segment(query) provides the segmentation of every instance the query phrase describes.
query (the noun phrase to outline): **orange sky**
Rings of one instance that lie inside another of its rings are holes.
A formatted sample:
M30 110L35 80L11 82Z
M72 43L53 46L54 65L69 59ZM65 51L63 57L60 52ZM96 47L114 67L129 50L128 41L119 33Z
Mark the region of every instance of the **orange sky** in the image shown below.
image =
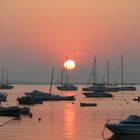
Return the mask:
M48 81L43 77L45 70L49 72L52 65L58 69L62 67L66 56L76 61L77 65L77 70L74 70L75 74L81 78L81 76L77 71L81 70L81 75L83 72L85 76L83 79L89 75L84 72L90 69L89 67L93 60L93 56L97 55L100 64L105 64L106 59L111 59L115 66L118 62L122 53L126 56L127 62L132 62L126 65L131 65L132 68L135 62L136 64L135 70L140 72L140 65L138 68L138 61L140 49L140 11L140 1L136 0L107 0L109 1L101 0L0 0L0 63L4 65L11 70L13 74L12 78L19 79L29 80ZM137 78L137 76L133 79Z

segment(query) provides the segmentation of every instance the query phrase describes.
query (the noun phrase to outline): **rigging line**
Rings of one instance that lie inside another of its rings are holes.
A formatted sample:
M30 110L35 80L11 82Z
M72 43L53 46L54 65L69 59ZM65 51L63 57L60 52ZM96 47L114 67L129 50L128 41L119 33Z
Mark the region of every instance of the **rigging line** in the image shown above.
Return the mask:
M105 79L107 70L105 69L103 76L102 83L105 83Z
M89 85L91 83L93 74L93 70L91 69L89 73L89 75L88 79L86 83L86 85Z
M62 84L63 76L63 68L62 68L59 75L57 81L57 85L58 83Z
M58 84L60 80L61 75L61 71L59 75L56 83Z
M16 118L13 118L9 120L8 121L1 125L0 126L1 127L7 124Z
M119 68L118 66L117 72L115 78L115 85L117 82L119 73L121 66L121 61L119 64Z

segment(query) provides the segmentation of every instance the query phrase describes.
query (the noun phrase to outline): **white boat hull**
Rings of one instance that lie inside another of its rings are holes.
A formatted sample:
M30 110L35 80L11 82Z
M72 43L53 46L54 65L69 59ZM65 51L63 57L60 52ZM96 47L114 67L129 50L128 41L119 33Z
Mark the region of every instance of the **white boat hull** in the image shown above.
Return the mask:
M106 124L106 126L112 133L117 134L134 134L132 135L140 134L140 124Z

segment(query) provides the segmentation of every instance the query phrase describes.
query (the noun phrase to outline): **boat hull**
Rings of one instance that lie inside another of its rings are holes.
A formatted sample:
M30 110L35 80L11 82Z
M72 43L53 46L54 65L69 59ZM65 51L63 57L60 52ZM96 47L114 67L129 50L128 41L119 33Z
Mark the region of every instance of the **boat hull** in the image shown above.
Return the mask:
M56 101L67 100L75 100L75 96L61 96L57 95L54 95L50 96L44 100Z
M125 87L118 87L119 91L136 91L136 87L127 86Z
M0 96L0 101L6 101L6 97L1 98Z
M73 91L78 89L78 87L74 86L73 87L63 86L57 86L57 89L63 91Z
M86 92L81 94L85 95L86 97L93 98L112 98L114 96L110 93L106 92Z
M0 89L13 89L15 87L8 85L0 85Z
M88 107L97 106L97 103L80 103L80 106L83 107Z
M14 116L19 117L20 115L20 109L17 107L0 107L0 116Z
M117 134L132 134L130 135L134 134L132 135L140 134L140 124L128 124L130 125L126 124L107 124L105 125L107 129L108 128L112 133Z
M43 104L43 101L31 98L25 97L19 97L21 98L17 98L17 100L19 103L20 104L24 104L28 105L33 104Z
M34 97L33 98L38 100L45 101L50 100L48 101L59 100L75 100L75 95L69 96L64 96L56 95L48 93L43 92L36 90L32 91L34 92L28 93L24 93L28 96Z
M7 94L5 93L1 93L0 91L0 101L6 101L7 97Z
M42 104L44 103L40 100L41 101L19 101L18 99L19 104L30 105L38 104Z
M86 91L93 91L104 92L102 91L111 92L118 92L119 90L119 88L115 87L100 87L88 86L90 87L86 87L81 90Z

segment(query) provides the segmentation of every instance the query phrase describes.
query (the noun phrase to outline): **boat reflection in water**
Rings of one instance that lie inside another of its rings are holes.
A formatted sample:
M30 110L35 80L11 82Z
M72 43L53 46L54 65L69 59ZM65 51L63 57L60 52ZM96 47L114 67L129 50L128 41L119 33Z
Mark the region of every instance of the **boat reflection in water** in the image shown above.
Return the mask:
M109 138L106 140L140 140L140 135L114 135Z

